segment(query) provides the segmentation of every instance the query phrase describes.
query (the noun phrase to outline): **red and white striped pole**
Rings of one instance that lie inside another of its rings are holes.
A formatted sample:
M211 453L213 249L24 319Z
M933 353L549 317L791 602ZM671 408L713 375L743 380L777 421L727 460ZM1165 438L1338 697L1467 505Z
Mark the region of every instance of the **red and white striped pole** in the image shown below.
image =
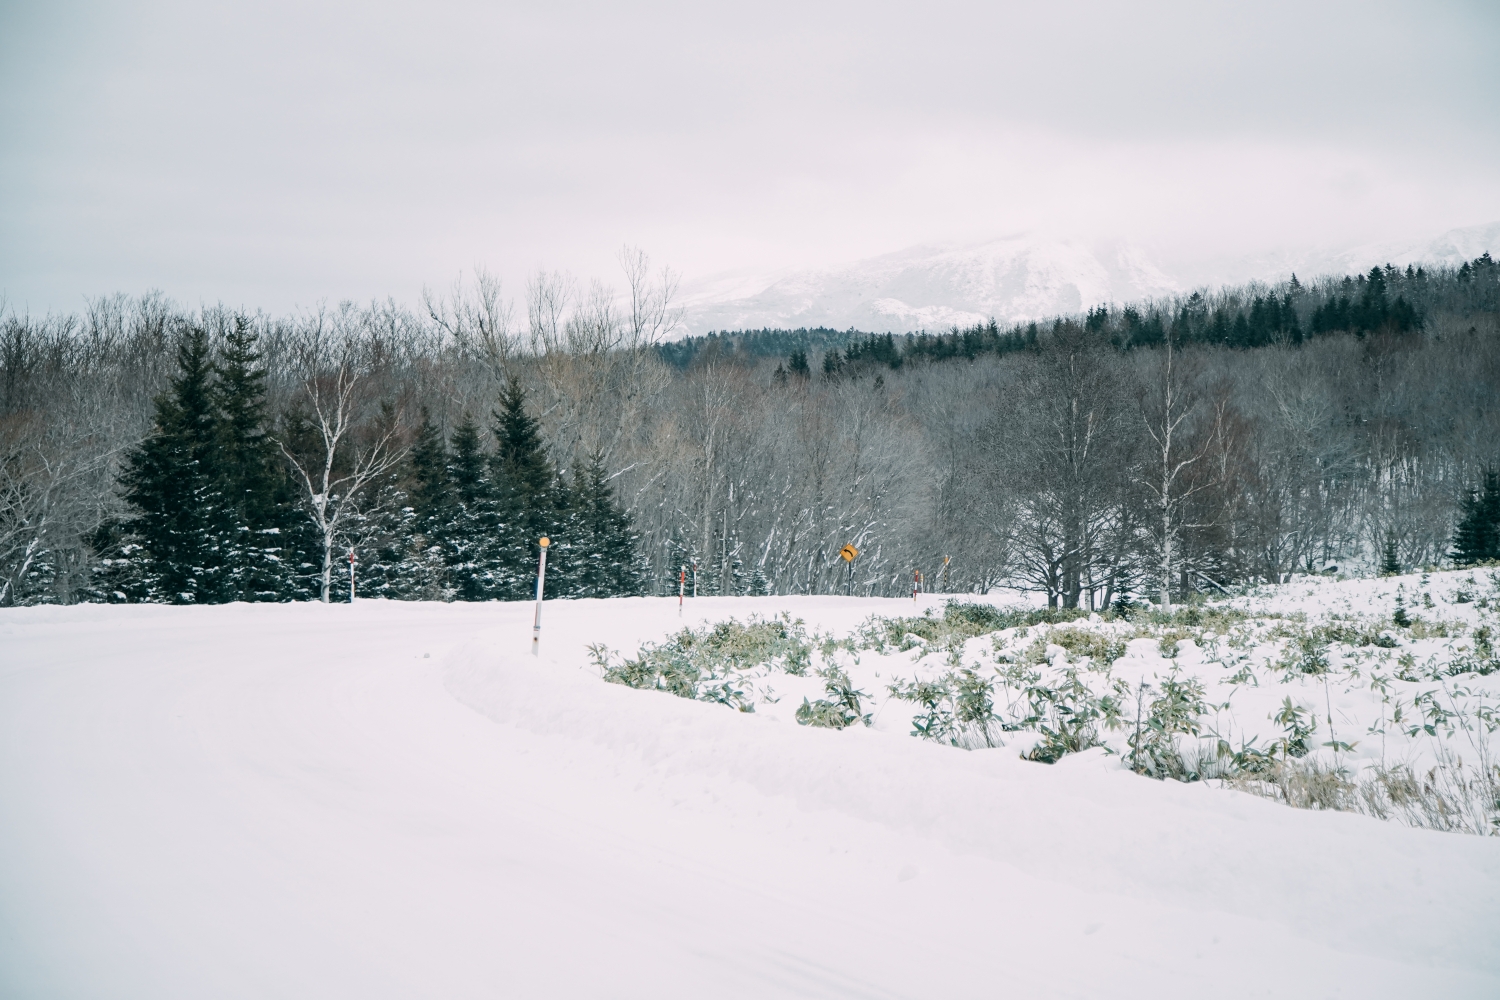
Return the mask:
M541 626L541 616L547 553L550 543L550 539L544 535L540 540L540 550L539 567L536 586L536 603L534 620L532 652L534 656L539 656L539 642Z
M685 565L680 568L679 581L679 617L681 617L685 592L685 588L687 569Z
M349 550L349 585L350 603L353 604L355 599L355 570L356 558L355 549L351 546Z

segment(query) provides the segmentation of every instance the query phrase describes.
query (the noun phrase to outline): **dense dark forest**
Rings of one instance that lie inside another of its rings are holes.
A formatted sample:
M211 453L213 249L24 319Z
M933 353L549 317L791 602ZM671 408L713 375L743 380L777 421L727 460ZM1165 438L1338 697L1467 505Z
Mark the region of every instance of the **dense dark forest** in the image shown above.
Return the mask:
M583 596L673 592L685 564L699 593L908 593L916 573L927 590L971 591L1011 585L1042 591L1057 605L1095 607L1130 599L1172 600L1299 572L1393 569L1500 558L1500 266L1487 255L1457 268L1373 268L1368 274L1205 292L1020 325L904 335L818 329L727 332L666 342L675 324L670 275L652 278L641 255L627 253L625 295L540 274L527 288L523 321L486 278L412 311L387 302L279 318L224 309L181 310L160 296L96 300L80 315L32 317L7 311L0 323L0 604L94 601L346 600L351 551L362 596L476 601L529 595L540 535L550 536L549 594ZM861 550L850 577L837 553L846 542Z

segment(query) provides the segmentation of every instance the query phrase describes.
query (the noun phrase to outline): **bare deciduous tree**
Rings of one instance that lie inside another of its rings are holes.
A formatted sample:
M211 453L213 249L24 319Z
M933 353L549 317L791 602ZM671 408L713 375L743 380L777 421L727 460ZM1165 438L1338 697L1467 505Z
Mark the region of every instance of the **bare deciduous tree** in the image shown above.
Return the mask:
M329 602L334 553L346 525L367 511L370 487L392 470L406 454L402 430L393 411L375 413L374 403L361 392L365 374L346 343L337 345L335 357L325 361L326 344L321 330L314 330L304 351L304 401L308 409L298 416L278 441L302 491L305 511L320 535L322 558L320 596L324 604Z

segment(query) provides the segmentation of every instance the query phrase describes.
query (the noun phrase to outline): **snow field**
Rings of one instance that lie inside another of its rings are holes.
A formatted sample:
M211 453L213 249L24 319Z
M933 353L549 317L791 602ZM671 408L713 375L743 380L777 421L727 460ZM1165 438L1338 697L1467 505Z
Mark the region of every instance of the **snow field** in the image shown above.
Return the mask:
M1111 767L1097 750L1048 766L1018 759L1017 746L969 752L909 737L910 705L882 696L889 675L941 668L942 653L835 653L871 700L872 726L835 731L796 726L791 713L822 681L767 674L779 700L748 713L601 682L586 647L601 642L627 654L688 624L789 612L820 632L846 636L870 615L912 615L914 602L829 598L698 599L679 620L675 599L549 602L541 658L528 656L531 604L40 608L0 611L0 996L13 997L745 996L924 997L948 993L1034 997L1149 996L1394 996L1419 990L1460 997L1500 994L1500 840L1419 831L1354 815L1303 811L1204 785L1154 781ZM963 656L1000 664L990 637L966 643ZM1179 653L1179 669L1228 670Z

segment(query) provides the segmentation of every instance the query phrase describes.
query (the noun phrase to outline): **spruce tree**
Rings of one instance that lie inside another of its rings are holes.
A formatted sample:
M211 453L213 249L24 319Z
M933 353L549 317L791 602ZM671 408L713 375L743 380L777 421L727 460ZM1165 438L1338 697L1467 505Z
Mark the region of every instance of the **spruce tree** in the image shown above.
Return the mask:
M1398 575L1402 572L1395 533L1388 530L1383 550L1380 572L1384 576Z
M549 592L560 594L572 593L574 542L567 528L569 497L545 451L538 422L526 412L526 395L519 381L512 377L501 396L500 409L492 413L492 430L498 446L492 462L496 482L499 519L505 526L506 549L503 559L517 574L507 586L511 599L523 599L534 592L535 566L540 537L549 537L548 568Z
M433 422L427 408L422 407L421 419L408 459L407 477L410 483L409 493L419 518L424 519L440 514L442 507L450 501L447 474L448 452L441 431Z
M1455 533L1453 557L1460 565L1500 559L1500 472L1491 469L1485 475L1480 488L1471 491L1462 499L1460 520Z
M102 588L130 599L176 603L204 603L222 599L221 584L224 555L217 529L223 523L225 503L214 464L218 436L208 335L202 327L192 326L183 333L177 353L178 372L167 391L156 398L153 432L127 456L121 481L132 516L125 522L119 560L112 560Z
M826 352L823 358L822 367L823 379L830 381L837 380L843 368L843 360L838 350L834 348Z
M226 600L286 600L300 596L297 578L298 556L296 542L301 519L294 514L295 497L278 448L268 433L264 375L255 331L246 318L236 316L219 353L218 376L211 393L217 420L213 470L224 498L216 530L222 551L221 597Z
M445 549L446 527L453 521L456 498L448 476L449 453L441 431L433 422L425 406L421 412L422 419L409 456L404 476L410 502L409 585L400 597L428 599L452 599L454 590L448 578Z
M491 474L489 457L485 454L477 426L467 413L454 432L447 464L447 479L451 497L439 507L446 515L439 532L455 597L461 600L503 599L510 596L511 558L506 519L499 515L500 498Z
M544 497L556 488L556 473L544 450L539 425L525 410L526 399L524 390L518 380L511 378L501 398L501 409L492 413L494 421L493 432L497 442L495 464L507 487L526 499Z
M350 519L349 534L357 549L357 593L359 597L399 599L440 599L444 596L441 583L445 573L440 550L429 551L411 495L407 469L396 469L372 489L374 501L370 506L375 513Z
M572 570L568 592L570 596L594 597L636 596L644 591L644 575L630 518L617 502L601 457L597 454L574 475L568 536L572 549Z

